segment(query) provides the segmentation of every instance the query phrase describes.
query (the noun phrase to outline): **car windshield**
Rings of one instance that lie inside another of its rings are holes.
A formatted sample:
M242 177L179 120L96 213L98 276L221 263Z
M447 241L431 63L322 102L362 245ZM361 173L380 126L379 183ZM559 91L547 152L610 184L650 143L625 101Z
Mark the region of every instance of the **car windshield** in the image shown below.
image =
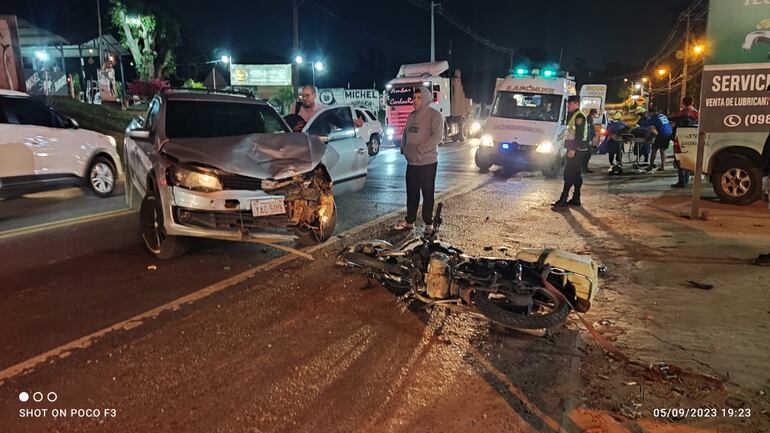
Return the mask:
M505 91L500 91L497 95L491 111L491 116L504 118L554 122L558 121L562 98L561 95L530 93L521 93Z
M278 133L289 132L282 119L270 107L252 103L194 101L169 100L167 106L165 124L167 138L205 138L246 135L258 133Z

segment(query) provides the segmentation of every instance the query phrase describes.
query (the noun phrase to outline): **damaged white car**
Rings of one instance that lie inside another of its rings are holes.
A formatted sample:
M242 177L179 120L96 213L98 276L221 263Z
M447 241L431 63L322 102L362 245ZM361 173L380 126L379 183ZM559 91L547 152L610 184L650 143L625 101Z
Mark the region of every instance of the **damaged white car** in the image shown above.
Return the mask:
M333 234L336 222L335 194L359 190L365 184L368 162L366 144L356 133L351 107L334 107L319 113L305 126L304 133L292 133L284 121L268 103L245 96L184 90L166 90L152 100L146 116L136 118L126 130L125 147L127 198L132 208L139 208L141 237L147 250L158 258L170 258L185 254L192 238L200 237L236 241L248 241L275 245L295 241L305 244L324 242Z

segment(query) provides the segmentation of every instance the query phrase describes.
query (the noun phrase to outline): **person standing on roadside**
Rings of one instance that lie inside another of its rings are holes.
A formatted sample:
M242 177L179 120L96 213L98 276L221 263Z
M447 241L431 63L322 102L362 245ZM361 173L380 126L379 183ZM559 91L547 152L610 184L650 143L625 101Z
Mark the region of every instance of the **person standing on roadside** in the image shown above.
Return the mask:
M559 200L551 204L554 209L564 208L570 205L575 206L581 206L582 169L586 154L589 150L588 135L588 128L592 125L589 125L586 117L579 109L580 96L573 95L569 97L567 106L568 112L568 126L564 145L567 150L567 159L564 171L564 186ZM574 187L572 198L568 200L569 192Z
M443 116L435 109L429 106L432 100L432 94L430 90L424 87L415 88L413 101L414 111L409 114L402 135L401 152L407 160L406 179L407 213L405 220L395 225L394 230L405 230L414 228L421 195L423 199L422 212L422 218L425 225L424 231L426 235L432 233L435 181L438 162L438 152L437 148L443 138L444 122Z
M763 176L763 184L766 192L770 197L770 134L769 134L764 144L761 159L761 165ZM770 266L770 252L765 254L761 254L755 259L753 263L760 266ZM768 209L770 212L770 203L768 203Z
M651 171L656 168L655 162L657 154L660 153L661 158L660 167L657 168L657 171L663 172L666 160L665 153L669 146L673 133L673 129L668 119L664 113L660 112L656 106L651 104L646 121L639 123L648 129L653 137L652 147L649 166L648 164L646 171Z
M328 107L327 106L316 101L317 95L317 88L313 85L305 85L302 89L301 94L302 100L297 102L295 106L294 114L301 116L306 123L318 112Z
M693 106L693 97L688 95L682 99L682 104L683 108L678 112L672 114L669 119L672 123L678 127L688 127L697 126L699 122L699 110ZM670 186L673 188L684 188L688 185L690 177L690 172L682 169L678 167L678 181Z

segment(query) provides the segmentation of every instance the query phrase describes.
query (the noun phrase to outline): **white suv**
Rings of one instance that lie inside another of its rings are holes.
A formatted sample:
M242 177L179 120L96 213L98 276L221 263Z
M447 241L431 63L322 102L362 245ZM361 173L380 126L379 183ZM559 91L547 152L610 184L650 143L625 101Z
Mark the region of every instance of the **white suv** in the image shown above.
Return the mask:
M19 197L25 194L73 186L85 186L101 198L113 194L116 182L121 175L121 165L114 138L92 131L80 129L76 121L60 115L40 101L24 93L0 89L0 198L6 199Z
M359 128L359 134L366 142L369 156L377 155L379 152L383 134L383 127L381 123L374 114L368 109L356 107L355 109L356 117L363 122Z

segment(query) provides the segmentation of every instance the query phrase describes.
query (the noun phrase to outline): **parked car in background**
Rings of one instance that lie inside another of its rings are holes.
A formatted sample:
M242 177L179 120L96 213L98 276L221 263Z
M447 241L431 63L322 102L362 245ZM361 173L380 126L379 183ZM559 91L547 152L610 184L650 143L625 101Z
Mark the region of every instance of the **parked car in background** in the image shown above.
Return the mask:
M171 258L186 253L193 237L268 243L298 241L302 244L323 242L331 236L337 223L334 195L363 188L367 176L368 159L366 145L356 133L351 106L337 106L328 108L318 113L306 124L302 133L293 133L271 105L244 95L169 89L154 97L145 116L135 119L128 127L125 140L128 201L132 207L140 209L141 238L147 250L158 258Z
M363 125L359 127L359 134L366 142L369 156L373 156L379 153L381 143L383 136L383 127L376 115L369 110L364 108L355 108L355 113L357 118L363 120Z
M62 116L41 101L24 93L0 89L0 198L6 199L19 197L25 194L75 186L83 187L100 197L110 196L114 191L116 183L122 174L120 160L113 137L80 128L74 119Z

